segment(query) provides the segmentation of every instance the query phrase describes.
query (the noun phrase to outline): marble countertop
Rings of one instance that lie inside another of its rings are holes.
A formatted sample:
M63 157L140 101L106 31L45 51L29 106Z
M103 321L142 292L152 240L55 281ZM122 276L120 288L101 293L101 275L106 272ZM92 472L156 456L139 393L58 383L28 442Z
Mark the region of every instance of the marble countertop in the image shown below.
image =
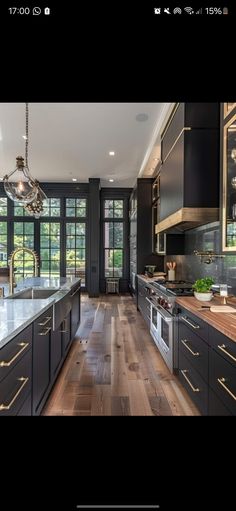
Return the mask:
M24 279L17 287L14 293L15 294L25 288L33 287L44 288L60 288L58 291L49 297L44 299L18 299L10 298L8 288L8 284L4 285L6 299L4 298L0 298L0 349L50 307L64 297L74 285L79 283L81 279L75 278L52 278L37 277L33 278Z

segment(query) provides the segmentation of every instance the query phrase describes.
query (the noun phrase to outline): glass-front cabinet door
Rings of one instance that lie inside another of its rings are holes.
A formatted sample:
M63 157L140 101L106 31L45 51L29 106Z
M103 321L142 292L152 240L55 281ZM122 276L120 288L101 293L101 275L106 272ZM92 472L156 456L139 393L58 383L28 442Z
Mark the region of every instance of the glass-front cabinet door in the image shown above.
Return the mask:
M222 207L222 252L236 252L236 113L232 111L232 115L225 121L223 128L223 188L222 192L223 196Z
M228 103L224 103L224 117L225 119L236 106L236 103L230 102L226 102Z

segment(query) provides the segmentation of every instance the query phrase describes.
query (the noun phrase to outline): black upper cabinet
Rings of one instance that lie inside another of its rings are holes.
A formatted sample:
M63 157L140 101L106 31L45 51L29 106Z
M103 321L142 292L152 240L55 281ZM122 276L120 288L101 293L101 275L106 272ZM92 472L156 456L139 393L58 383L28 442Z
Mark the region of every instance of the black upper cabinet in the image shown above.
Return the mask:
M160 222L182 208L219 208L219 161L220 125L220 103L180 103L172 115L162 135L162 161L160 185Z

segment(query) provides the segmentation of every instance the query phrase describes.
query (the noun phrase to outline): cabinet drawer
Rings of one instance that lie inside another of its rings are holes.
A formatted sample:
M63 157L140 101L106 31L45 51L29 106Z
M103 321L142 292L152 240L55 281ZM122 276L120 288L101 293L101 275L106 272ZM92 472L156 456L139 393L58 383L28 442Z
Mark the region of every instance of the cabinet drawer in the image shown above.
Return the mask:
M173 145L180 133L184 126L184 105L182 102L177 108L175 113L166 132L165 132L164 136L162 140L162 159L164 162Z
M179 355L179 378L193 401L203 415L207 415L208 407L208 386L207 384L200 375L193 367L189 361L180 350Z
M208 379L208 346L203 339L190 330L184 323L180 323L179 328L179 348L183 353L189 360L194 368L199 372L206 382Z
M24 403L17 414L19 416L31 416L32 414L32 399L31 392L26 399Z
M188 327L190 331L195 333L207 342L208 342L208 324L190 312L184 309L180 309L179 321L179 325L183 324L187 326Z
M233 341L227 337L217 330L211 327L209 327L209 343L214 350L221 356L226 360L229 362L236 368L236 342Z
M209 389L209 413L207 413L211 416L232 416L232 415L228 409L227 409L223 403L211 389Z
M31 391L31 381L32 359L32 351L28 349L28 351L9 373L0 383L0 416L15 416L18 412L22 406L26 398Z
M51 307L34 322L34 337L38 335L40 336L44 336L46 331L50 331L52 327L53 313L53 308Z
M210 386L214 391L223 403L230 411L234 415L236 415L236 369L228 362L224 358L220 356L212 349L210 353L209 364Z
M0 381L6 376L21 359L25 355L27 351L31 349L32 343L32 325L31 325L25 329L19 334L15 337L5 346L0 350Z

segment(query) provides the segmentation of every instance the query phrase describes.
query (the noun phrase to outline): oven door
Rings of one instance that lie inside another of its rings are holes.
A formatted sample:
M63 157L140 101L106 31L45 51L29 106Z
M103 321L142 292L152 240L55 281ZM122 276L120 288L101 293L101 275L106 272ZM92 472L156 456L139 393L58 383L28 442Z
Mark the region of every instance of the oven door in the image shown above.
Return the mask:
M159 334L160 340L163 350L167 353L172 352L173 348L173 318L163 314L163 312L159 312L160 316L159 321Z

